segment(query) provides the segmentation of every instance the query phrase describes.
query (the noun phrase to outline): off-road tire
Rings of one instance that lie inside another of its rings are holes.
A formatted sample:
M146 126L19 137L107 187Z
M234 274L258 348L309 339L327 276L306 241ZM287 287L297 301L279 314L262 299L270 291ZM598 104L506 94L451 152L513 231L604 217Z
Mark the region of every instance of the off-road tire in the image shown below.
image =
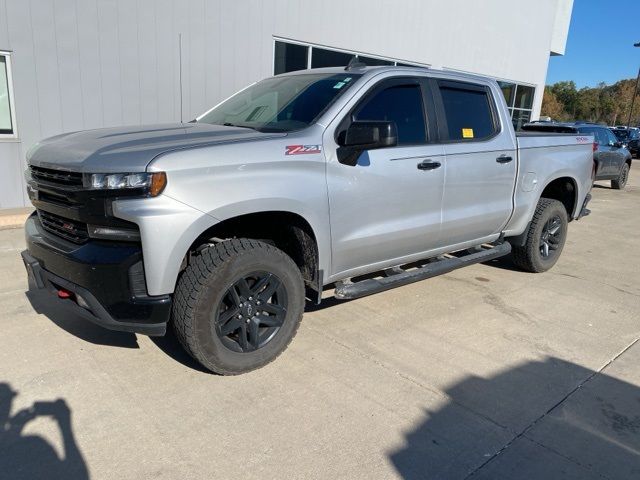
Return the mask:
M629 164L625 162L621 168L620 174L618 178L611 181L611 188L619 190L624 189L628 180L630 168L629 169Z
M172 310L172 323L178 339L187 352L208 370L221 375L237 375L259 368L271 362L283 352L296 334L304 311L305 293L303 280L300 270L290 257L275 247L260 241L245 239L231 239L203 249L193 257L179 279L175 292ZM286 290L287 306L284 322L272 339L262 347L250 352L238 352L228 349L216 333L214 325L218 309L235 280L257 270L270 272L277 276Z
M563 204L556 200L545 198L541 198L538 203L532 220L526 235L526 243L522 246L513 246L512 251L512 258L515 264L523 270L535 273L543 272L549 270L557 261L560 256L566 240L568 225L567 213ZM555 218L560 218L560 227L562 234L553 255L545 258L541 251L542 239L543 231L548 222Z

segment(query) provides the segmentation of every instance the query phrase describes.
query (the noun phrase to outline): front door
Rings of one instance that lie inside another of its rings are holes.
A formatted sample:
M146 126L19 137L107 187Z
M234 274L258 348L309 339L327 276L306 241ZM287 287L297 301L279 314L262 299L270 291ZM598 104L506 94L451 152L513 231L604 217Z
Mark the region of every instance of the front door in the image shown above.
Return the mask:
M332 243L332 274L347 273L354 274L399 263L407 257L437 247L440 237L441 211L445 166L442 146L430 144L427 123L428 110L425 106L426 86L420 79L404 78L385 79L372 87L350 111L346 118L337 120L325 132L324 147L327 157L327 173ZM336 148L341 129L358 120L395 121L398 133L398 146L365 151L360 156L355 166L344 165L337 160Z

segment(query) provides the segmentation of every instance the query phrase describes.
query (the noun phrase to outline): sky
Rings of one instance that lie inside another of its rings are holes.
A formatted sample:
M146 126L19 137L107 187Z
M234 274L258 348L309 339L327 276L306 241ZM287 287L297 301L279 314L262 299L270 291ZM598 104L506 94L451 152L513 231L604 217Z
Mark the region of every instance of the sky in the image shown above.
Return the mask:
M587 86L592 87L601 82L612 84L619 80L636 77L640 63L640 47L633 47L634 43L640 42L640 0L574 0L572 16L568 37L565 55L550 57L546 83L550 84L564 80L573 80L579 88Z

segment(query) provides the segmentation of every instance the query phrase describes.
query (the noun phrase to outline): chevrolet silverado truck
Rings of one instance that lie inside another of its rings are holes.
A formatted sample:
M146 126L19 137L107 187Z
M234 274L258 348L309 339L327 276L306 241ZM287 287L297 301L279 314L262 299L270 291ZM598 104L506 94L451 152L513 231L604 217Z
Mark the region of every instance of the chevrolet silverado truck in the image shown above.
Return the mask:
M188 123L98 129L64 134L41 141L28 152L27 186L35 211L25 224L27 248L22 254L32 288L46 289L80 315L108 329L163 336L171 326L187 352L207 369L220 374L240 374L272 362L287 346L299 327L306 302L320 302L324 289L333 288L336 299L353 299L512 253L516 265L529 272L544 272L556 263L565 243L569 222L587 214L594 172L591 136L582 135L515 132L500 89L494 79L414 67L366 67L354 62L346 68L315 69L279 75L253 84Z

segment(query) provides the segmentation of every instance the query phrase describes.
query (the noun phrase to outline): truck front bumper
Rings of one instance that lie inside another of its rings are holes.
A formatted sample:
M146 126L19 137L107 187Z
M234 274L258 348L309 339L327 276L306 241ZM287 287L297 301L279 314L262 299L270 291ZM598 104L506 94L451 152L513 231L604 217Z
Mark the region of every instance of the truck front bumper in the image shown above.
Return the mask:
M53 294L54 298L82 317L103 327L113 330L132 332L155 336L165 334L171 310L171 295L147 296L144 284L144 271L142 267L142 250L139 244L92 240L82 245L73 245L51 235L41 227L38 217L35 213L26 221L25 228L27 250L21 253L32 284L39 289L45 289Z

